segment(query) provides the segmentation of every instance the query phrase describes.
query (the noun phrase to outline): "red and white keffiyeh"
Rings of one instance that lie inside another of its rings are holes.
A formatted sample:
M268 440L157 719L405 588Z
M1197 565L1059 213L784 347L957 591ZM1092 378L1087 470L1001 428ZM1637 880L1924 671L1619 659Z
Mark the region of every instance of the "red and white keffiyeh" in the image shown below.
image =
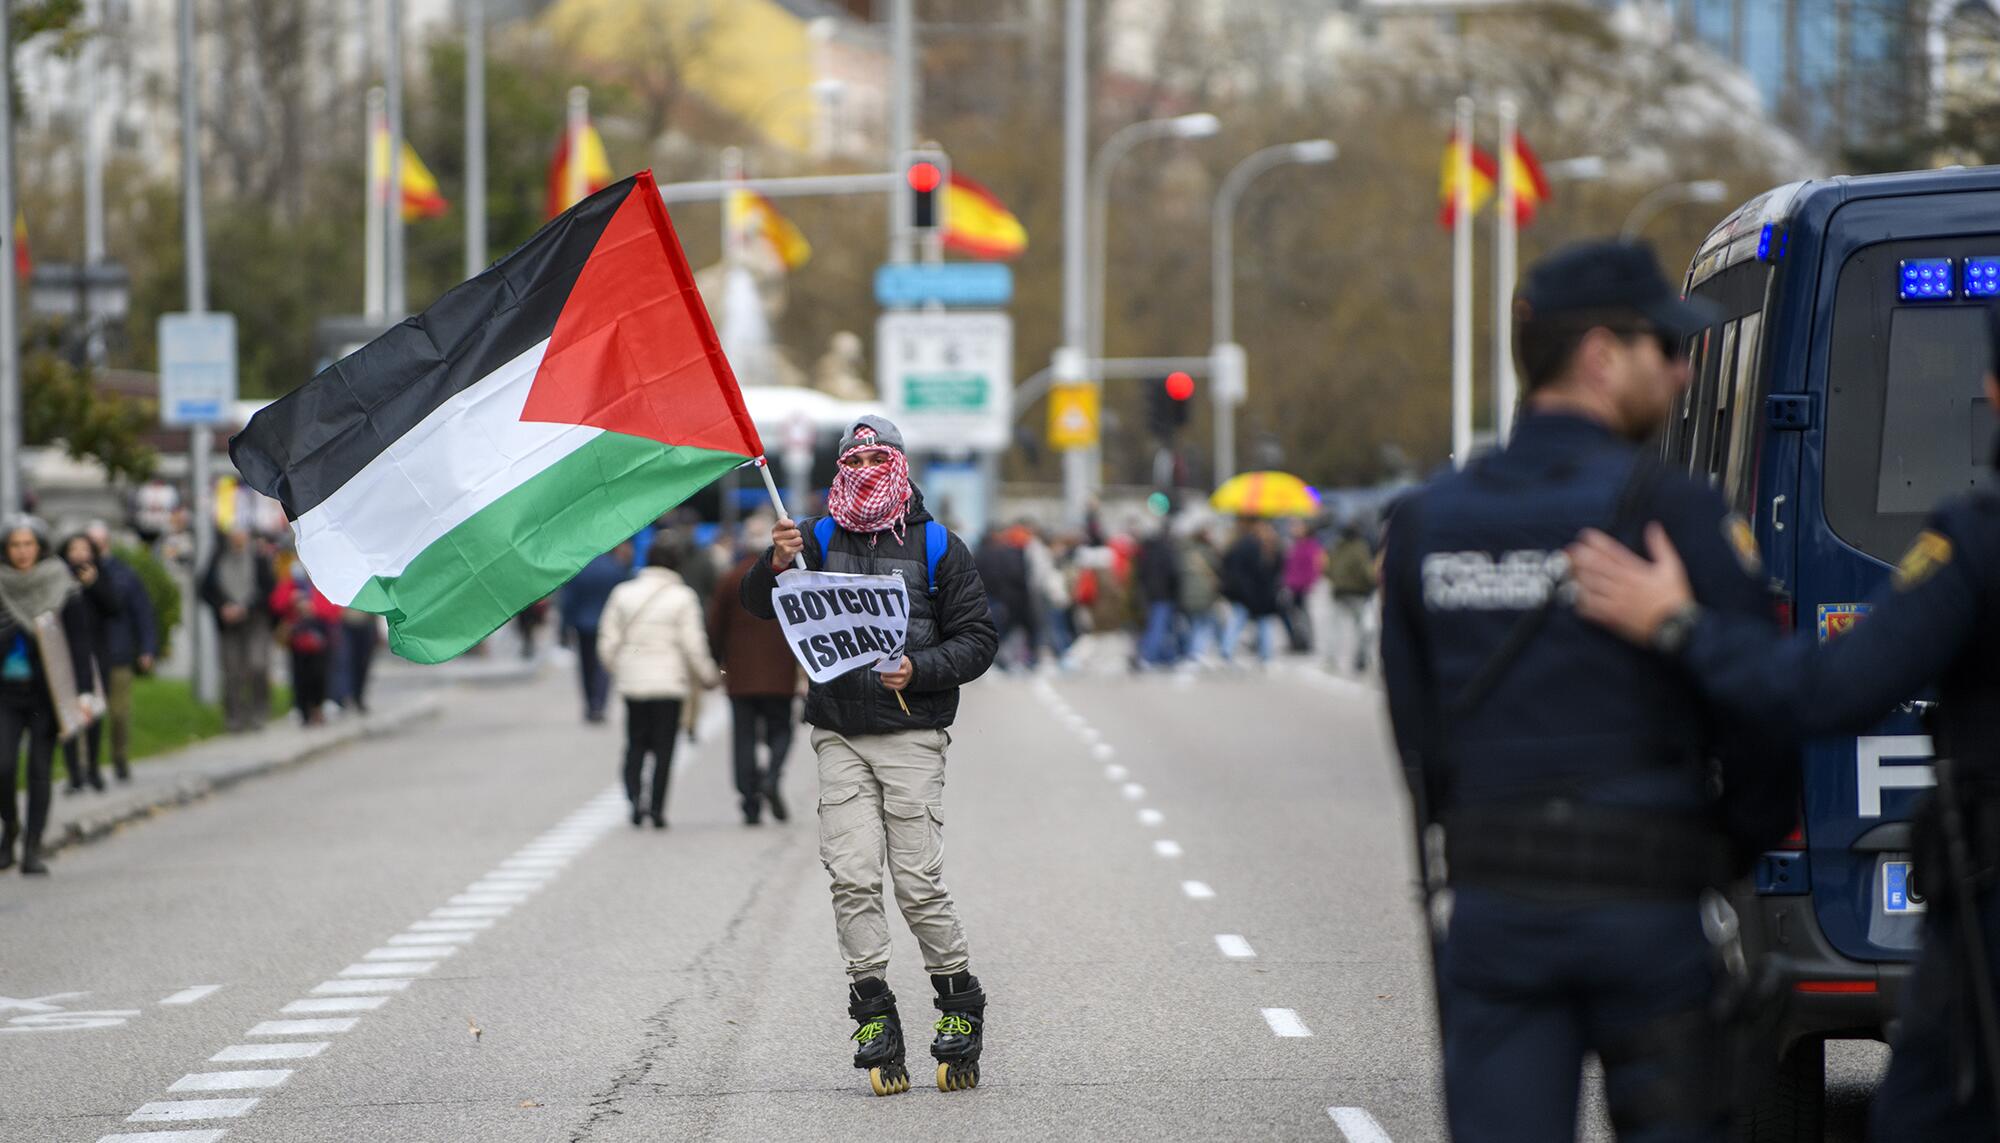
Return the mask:
M828 512L842 529L859 534L875 534L892 529L900 544L904 535L904 516L912 494L907 457L900 450L873 443L873 431L863 427L856 434L861 441L841 454L841 461L866 450L877 450L888 454L886 463L864 467L848 467L843 463L837 470L827 498Z

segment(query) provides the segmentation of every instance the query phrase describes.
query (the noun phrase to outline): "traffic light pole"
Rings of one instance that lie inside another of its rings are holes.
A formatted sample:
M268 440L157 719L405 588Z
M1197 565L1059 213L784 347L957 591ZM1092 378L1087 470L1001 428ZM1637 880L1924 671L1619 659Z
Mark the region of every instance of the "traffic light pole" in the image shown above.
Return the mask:
M1063 305L1063 340L1054 355L1051 367L1055 381L1067 384L1090 384L1085 347L1088 341L1086 277L1086 239L1087 121L1086 0L1066 0L1064 58ZM1063 454L1065 516L1071 524L1082 524L1088 513L1093 450L1068 449Z

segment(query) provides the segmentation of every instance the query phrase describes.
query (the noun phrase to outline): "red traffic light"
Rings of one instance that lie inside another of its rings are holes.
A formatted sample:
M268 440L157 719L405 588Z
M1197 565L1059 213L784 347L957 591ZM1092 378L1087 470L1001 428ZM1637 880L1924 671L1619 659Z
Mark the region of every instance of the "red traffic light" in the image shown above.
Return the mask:
M1187 401L1194 395L1195 383L1191 375L1183 371L1175 371L1166 376L1164 384L1167 395L1175 401Z
M928 193L936 190L942 181L942 172L936 164L926 161L919 161L909 166L906 173L907 182L911 189L920 193Z

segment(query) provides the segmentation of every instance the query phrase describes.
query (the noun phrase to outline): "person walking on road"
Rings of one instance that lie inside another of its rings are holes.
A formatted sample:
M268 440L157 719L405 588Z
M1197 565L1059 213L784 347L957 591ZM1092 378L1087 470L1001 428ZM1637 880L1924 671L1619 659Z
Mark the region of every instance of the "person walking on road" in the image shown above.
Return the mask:
M1991 651L2000 636L2000 495L1988 488L1939 505L1887 583L1871 597L1852 629L1824 643L1810 627L1790 639L1703 603L1668 529L1648 527L1647 561L1601 533L1587 533L1570 551L1578 592L1577 613L1685 666L1712 702L1792 738L1863 732L1931 687L1938 693L1930 730L1940 764L1938 789L1914 816L1916 862L1927 898L1921 954L1905 991L1890 1067L1872 1102L1872 1138L1881 1141L1993 1139L2000 1120L2000 1014L1994 1007L2000 984L2000 835L2000 664ZM1983 382L1989 407L2000 408L2000 309L1988 312L1994 355ZM1994 464L2000 469L2000 437L1995 437Z
M687 549L676 543L655 543L648 551L647 565L632 579L615 586L606 602L599 631L599 648L626 708L626 742L622 775L634 827L650 819L655 829L667 829L664 815L683 705L697 689L720 682L703 627L703 603L675 570ZM653 759L650 790L643 781L648 755Z
M946 753L962 687L992 666L998 641L979 571L964 543L934 522L910 479L902 435L886 418L865 415L852 425L839 444L839 467L827 499L829 521L776 521L772 546L743 579L742 600L752 614L772 619L775 578L802 553L815 571L902 575L910 590L906 654L890 673L860 670L809 687L805 712L818 762L821 857L831 877L836 930L849 977L849 1013L859 1024L854 1066L867 1070L877 1096L908 1089L898 1003L886 980L890 946L882 895L885 858L902 915L919 942L941 1014L932 1046L940 1089L976 1086L986 995L970 971L968 942L943 879L942 827Z
M1164 668L1172 665L1180 656L1181 580L1181 541L1173 534L1171 519L1162 519L1157 529L1140 545L1135 570L1135 581L1143 605L1144 625L1138 650L1138 662L1144 668Z
M132 710L132 690L136 676L150 675L159 652L159 634L152 599L137 571L113 552L109 527L103 521L92 521L84 531L95 551L98 572L106 581L118 605L103 625L101 672L108 705L104 722L108 723L112 766L118 782L130 781L129 752ZM100 754L98 745L99 727L94 721L89 730L91 766L96 767Z
M1331 591L1340 638L1329 632L1322 652L1328 664L1338 666L1337 657L1341 643L1351 643L1353 653L1347 657L1355 674L1362 674L1367 668L1371 613L1377 584L1374 553L1358 527L1351 523L1343 526L1339 537L1327 559L1325 575Z
M1245 518L1240 527L1238 536L1223 556L1223 595L1232 603L1222 647L1224 661L1234 662L1246 627L1255 626L1259 663L1268 667L1277 656L1277 639L1281 624L1280 582L1282 570L1279 540L1273 525L1267 520Z
M743 580L762 556L755 552L720 577L707 605L708 636L722 667L732 715L734 777L745 825L758 825L765 805L780 823L789 820L789 812L780 790L784 764L792 742L800 670L778 622L752 615L740 604ZM759 766L758 746L765 749L765 762Z
M599 634L603 611L613 590L630 577L632 549L630 544L621 544L612 551L596 557L562 588L560 595L561 623L574 638L583 702L583 717L588 724L605 722L610 689L610 675L600 655Z
M80 533L65 538L59 547L59 554L77 580L89 639L71 647L72 655L87 656L90 664L85 674L100 685L106 675L108 628L119 616L120 600L109 578L98 564L96 550L87 535ZM102 719L94 720L80 733L65 740L63 746L69 793L78 793L87 786L99 792L105 791L100 758ZM117 768L120 781L129 781L129 771L123 765Z
M90 631L78 580L60 559L53 558L44 528L32 518L17 518L4 531L4 562L0 562L0 870L15 865L15 842L21 842L20 867L24 875L48 874L41 848L51 803L53 756L61 728L51 681L54 671L66 675L85 704L86 716L96 704L88 671ZM24 831L17 793L23 747L26 751L27 816ZM44 638L52 622L64 636L59 642Z
M1530 269L1517 296L1515 340L1527 397L1508 447L1442 476L1401 503L1387 536L1382 654L1393 731L1415 807L1434 945L1448 1128L1456 1141L1573 1139L1585 1053L1601 1059L1609 1114L1622 1140L1722 1140L1732 1111L1721 1009L1747 972L1722 977L1716 965L1742 963L1723 889L1786 830L1797 803L1771 798L1785 819L1767 834L1735 831L1733 790L1755 796L1769 775L1797 774L1797 758L1718 718L1674 667L1589 626L1564 605L1565 548L1586 525L1623 535L1656 518L1690 554L1698 598L1745 623L1773 624L1760 575L1729 539L1739 523L1709 485L1667 469L1644 452L1688 384L1687 341L1719 317L1706 302L1681 299L1644 245L1604 242L1565 247Z
M277 587L272 561L256 547L246 527L231 528L202 574L200 597L214 611L218 629L225 727L232 734L261 727L269 714L268 701L272 615L269 601Z

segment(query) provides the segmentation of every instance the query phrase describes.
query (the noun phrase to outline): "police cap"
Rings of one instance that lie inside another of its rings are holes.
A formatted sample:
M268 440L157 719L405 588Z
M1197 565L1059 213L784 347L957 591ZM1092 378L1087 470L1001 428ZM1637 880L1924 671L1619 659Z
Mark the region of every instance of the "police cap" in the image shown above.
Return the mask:
M1549 317L1569 311L1631 310L1645 319L1657 330L1676 339L1686 339L1723 317L1720 307L1702 298L1684 298L1667 281L1649 244L1619 240L1594 240L1574 243L1558 249L1530 267L1517 295L1526 316Z

